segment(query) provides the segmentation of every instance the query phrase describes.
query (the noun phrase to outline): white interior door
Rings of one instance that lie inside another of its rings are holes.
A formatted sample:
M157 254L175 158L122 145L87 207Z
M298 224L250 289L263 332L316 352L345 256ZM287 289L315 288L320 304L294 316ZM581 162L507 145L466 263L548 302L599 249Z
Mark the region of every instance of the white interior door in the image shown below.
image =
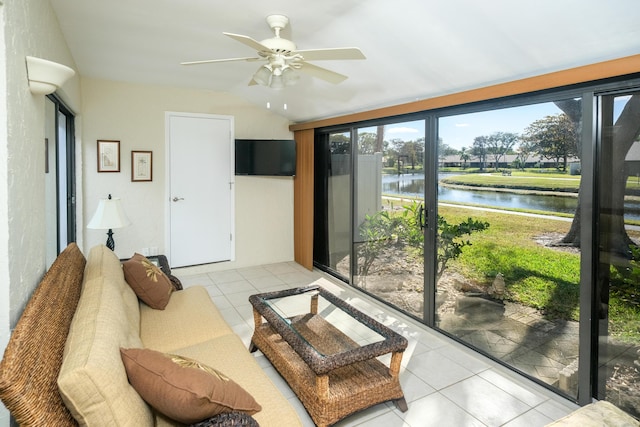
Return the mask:
M172 267L178 267L233 260L234 256L234 209L233 186L234 182L233 159L234 150L233 117L212 115L181 113L166 113L169 176L169 260Z

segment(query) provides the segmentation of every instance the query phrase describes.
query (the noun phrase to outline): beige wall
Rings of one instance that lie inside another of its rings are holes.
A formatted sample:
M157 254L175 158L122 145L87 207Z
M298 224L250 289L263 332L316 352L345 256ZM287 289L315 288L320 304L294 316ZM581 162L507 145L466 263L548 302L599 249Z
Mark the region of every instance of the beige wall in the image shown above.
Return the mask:
M82 78L82 130L84 198L84 253L93 246L106 240L104 231L86 229L86 224L94 213L99 199L111 194L120 198L132 225L126 228L114 230L115 250L120 258L128 257L144 248L157 247L160 253L166 253L167 244L165 240L167 221L165 213L168 197L166 189L165 111L225 115L234 117L236 138L293 138L287 120L265 109L254 106L239 98L223 93L134 84ZM293 178L236 177L235 196L236 260L206 267L210 269L223 269L293 260ZM121 173L96 173L96 145L98 139L120 140ZM153 150L153 182L131 182L131 150Z
M75 65L60 30L55 15L47 0L6 0L0 3L0 97L2 101L0 108L0 206L0 352L3 352L10 334L33 290L45 271L44 158L44 97L30 94L28 87L25 56L35 56L65 64L75 69ZM71 108L79 108L79 80L73 77L60 93ZM0 404L0 425L9 425L9 417L5 408Z

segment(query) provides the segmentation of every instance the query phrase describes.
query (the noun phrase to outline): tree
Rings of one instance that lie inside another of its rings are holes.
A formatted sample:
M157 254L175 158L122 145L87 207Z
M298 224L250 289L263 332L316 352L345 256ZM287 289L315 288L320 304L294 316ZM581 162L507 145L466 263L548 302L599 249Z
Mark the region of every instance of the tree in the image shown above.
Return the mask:
M344 134L332 134L330 142L330 150L331 154L350 154L350 148L351 144L350 140L348 136Z
M386 153L394 153L395 157L402 161L406 164L407 163L411 164L411 169L415 169L417 164L422 165L424 158L424 152L425 142L423 137L416 140L406 141L402 139L394 139L390 141L390 148ZM398 164L398 171L400 171L400 164Z
M358 154L374 154L378 147L378 142L377 133L369 132L358 132Z
M472 149L472 155L478 158L480 163L480 170L484 170L485 165L486 161L487 149L487 136L479 136L474 139Z
M495 162L495 169L498 170L500 159L511 150L518 140L519 138L518 134L506 132L495 132L486 138L487 153L492 156Z
M606 128L612 130L603 135L603 142L601 146L606 149L602 154L601 164L605 168L617 167L621 173L601 173L601 188L607 188L606 206L600 207L618 214L608 216L606 221L601 224L608 239L606 247L625 257L629 257L629 245L631 241L626 232L624 225L624 196L628 174L624 167L627 153L640 134L640 94L633 94L629 99L613 124L613 96L603 97L603 110L608 114L603 114ZM569 231L558 244L580 247L581 210L584 179L581 180L576 211ZM565 100L554 102L570 119L575 124L578 136L582 126L581 101L577 100ZM580 153L580 137L577 136L577 153Z
M567 114L562 113L555 115L547 116L541 119L535 121L524 130L524 139L536 146L539 154L543 157L555 161L556 169L560 169L560 162L562 159L562 170L566 171L567 161L568 157L577 155L576 124L571 120Z
M467 148L466 147L462 147L460 151L460 160L463 161L463 169L466 169L467 165L467 160L468 162L471 158L470 154L467 152Z
M518 147L517 154L517 160L519 163L521 168L524 170L526 164L530 156L536 153L537 148L534 142L525 139L521 139Z
M453 155L459 154L459 151L454 148L443 142L442 143L442 139L439 139L438 154L439 158L444 158L448 156Z

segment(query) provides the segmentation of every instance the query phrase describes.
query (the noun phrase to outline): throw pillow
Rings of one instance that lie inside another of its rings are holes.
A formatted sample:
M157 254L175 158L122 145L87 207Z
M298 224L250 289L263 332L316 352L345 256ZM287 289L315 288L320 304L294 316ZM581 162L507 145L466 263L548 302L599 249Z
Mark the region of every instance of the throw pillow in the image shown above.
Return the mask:
M152 308L161 310L165 308L169 301L171 294L174 288L169 279L159 268L142 255L137 253L130 259L123 262L123 267L125 280L131 287L139 298Z
M237 411L252 415L261 410L260 406L251 395L240 386L220 372L197 361L185 357L163 353L149 349L121 349L121 354L129 381L133 387L147 403L166 416L184 424L192 424L222 413Z

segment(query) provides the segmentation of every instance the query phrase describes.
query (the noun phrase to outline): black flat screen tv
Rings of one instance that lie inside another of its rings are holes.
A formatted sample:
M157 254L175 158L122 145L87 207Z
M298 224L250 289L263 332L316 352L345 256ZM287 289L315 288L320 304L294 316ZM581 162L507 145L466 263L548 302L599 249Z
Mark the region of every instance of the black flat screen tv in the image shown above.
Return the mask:
M246 139L235 139L235 175L283 176L294 176L296 172L296 151L295 140L268 140Z

